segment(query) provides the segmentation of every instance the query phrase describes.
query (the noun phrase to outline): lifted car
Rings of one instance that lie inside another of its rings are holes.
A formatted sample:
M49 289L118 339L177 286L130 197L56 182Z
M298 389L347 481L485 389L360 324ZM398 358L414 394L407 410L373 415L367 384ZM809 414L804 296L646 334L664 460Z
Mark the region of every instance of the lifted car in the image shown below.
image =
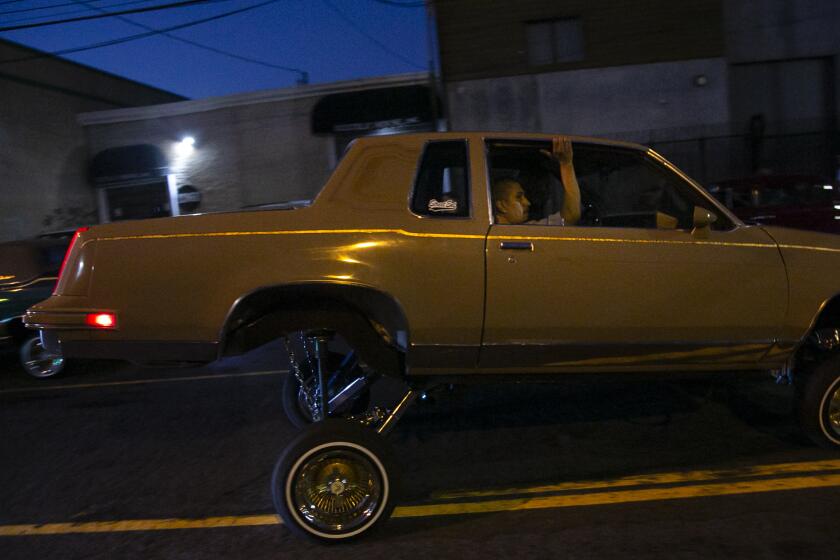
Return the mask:
M272 493L278 513L293 532L316 539L335 542L361 535L388 517L396 501L395 469L385 436L420 392L456 381L589 378L595 383L610 374L672 376L687 373L766 371L797 384L801 425L816 443L840 450L840 238L831 235L744 224L704 190L652 150L628 143L535 134L479 133L432 133L357 139L310 206L104 224L77 233L54 296L27 311L26 325L40 329L45 345L70 357L117 358L149 363L200 363L243 352L280 338L285 339L293 368L284 386L283 403L290 420L303 429L282 454L273 472ZM370 384L386 375L406 384L403 397L384 409L370 404Z

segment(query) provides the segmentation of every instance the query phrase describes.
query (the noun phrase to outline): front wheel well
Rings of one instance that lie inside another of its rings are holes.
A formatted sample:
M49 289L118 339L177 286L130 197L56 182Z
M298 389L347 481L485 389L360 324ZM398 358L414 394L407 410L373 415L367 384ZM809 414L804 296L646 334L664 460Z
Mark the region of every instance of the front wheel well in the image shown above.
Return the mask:
M364 286L310 283L262 288L239 299L230 311L221 335L223 356L243 353L292 332L319 329L334 331L358 352L360 358L377 372L386 375L401 376L404 371L404 358L409 336L407 321L400 305L386 294Z
M802 378L807 377L814 367L829 356L840 351L840 322L840 293L825 301L820 308L810 327L801 340L794 354L792 364L794 364L796 378ZM836 343L832 343L832 339L836 339ZM839 335L833 335L835 330Z

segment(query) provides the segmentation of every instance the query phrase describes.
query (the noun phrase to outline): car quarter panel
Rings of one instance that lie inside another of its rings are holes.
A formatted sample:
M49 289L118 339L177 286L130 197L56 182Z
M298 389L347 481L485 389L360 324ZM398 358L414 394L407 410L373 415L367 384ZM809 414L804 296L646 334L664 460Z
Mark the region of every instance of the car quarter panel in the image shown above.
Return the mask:
M87 234L86 243L95 245L96 263L84 295L58 296L32 310L37 314L60 310L110 310L117 312L119 324L117 330L61 330L61 340L89 340L106 344L120 341L218 343L222 327L238 298L265 287L313 283L372 287L392 297L409 318L408 339L412 349L433 347L463 349L456 357L466 366L474 366L480 343L484 290L484 240L487 226L486 209L461 220L418 217L408 210L408 199L425 140L399 137L390 142L379 141L369 147L363 140L354 146L311 208L215 214L102 225Z

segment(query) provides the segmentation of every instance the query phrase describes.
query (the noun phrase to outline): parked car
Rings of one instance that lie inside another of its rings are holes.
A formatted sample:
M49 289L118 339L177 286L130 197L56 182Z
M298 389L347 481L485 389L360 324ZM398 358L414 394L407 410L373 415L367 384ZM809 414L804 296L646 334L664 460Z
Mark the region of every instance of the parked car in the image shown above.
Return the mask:
M716 182L708 190L745 222L780 226L833 233L840 233L840 186L828 179L811 175L759 175L751 177Z
M59 352L49 352L42 346L39 335L23 326L22 318L27 308L49 297L53 292L61 264L73 232L56 232L29 240L0 243L0 346L14 346L19 352L21 366L25 372L34 377L41 378L51 377L61 372L65 367L64 359Z
M633 144L593 139L505 133L429 133L356 139L311 206L187 216L100 225L77 232L54 295L27 311L25 324L41 330L47 349L63 349L68 358L117 358L146 363L200 363L243 352L279 338L286 342L292 366L282 393L287 416L304 430L288 445L275 466L271 489L277 511L291 531L317 540L338 541L362 535L389 516L397 496L394 460L384 437L419 393L456 382L583 378L602 384L614 373L643 383L652 376L724 372L767 372L797 385L799 418L806 433L820 445L840 450L840 236L745 224L698 185L652 150ZM389 407L369 401L371 384L385 375L405 382L405 393Z

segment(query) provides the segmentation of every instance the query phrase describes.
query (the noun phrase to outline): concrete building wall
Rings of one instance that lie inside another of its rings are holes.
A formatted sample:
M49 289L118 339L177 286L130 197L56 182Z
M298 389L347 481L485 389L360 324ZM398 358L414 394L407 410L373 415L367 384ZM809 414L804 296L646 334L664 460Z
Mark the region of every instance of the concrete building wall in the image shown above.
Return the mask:
M434 5L441 58L441 74L446 82L534 73L652 63L689 59L713 58L722 56L724 51L724 36L721 15L723 0L555 0L434 0ZM535 22L569 18L579 19L582 27L584 56L580 60L534 64L529 58L528 25Z
M90 109L96 105L82 100L68 99L61 93L40 91L32 86L0 81L0 190L0 241L25 237L46 230L64 227L63 215L90 213L94 208L92 192L86 181L87 155L83 131L74 120L76 112Z
M832 0L733 0L725 3L724 11L728 61L735 66L752 63L787 61L798 61L801 68L791 65L783 70L789 74L798 71L802 76L790 75L789 97L798 98L802 95L809 95L805 88L831 90L826 99L818 100L830 106L828 119L836 119L840 112L840 36L840 2ZM813 83L814 72L808 72L806 65L818 63L825 67L820 77L831 84ZM801 85L801 90L797 91L795 85ZM798 99L791 99L789 103L796 103Z
M158 146L167 158L179 185L190 184L202 193L201 212L239 209L243 206L312 197L318 192L330 171L330 139L315 137L308 133L312 98L236 106L172 116L154 116L141 120L87 125L87 132L90 154L95 154L107 148L139 144L150 144ZM178 144L186 135L195 138L194 150L187 155L179 151Z
M708 59L556 72L447 83L450 124L453 130L526 130L584 135L602 135L645 142L707 132L726 125L728 118L728 104L727 65L723 59Z
M253 205L313 198L325 184L337 160L337 140L333 134L314 134L312 130L313 111L320 100L332 94L363 92L375 89L428 83L428 76L424 74L407 75L271 90L122 110L102 111L81 115L79 119L86 129L90 157L105 149L140 144L153 144L162 151L179 185L189 184L201 191L202 201L196 212L230 211ZM195 138L194 151L185 155L179 152L177 145L186 135Z
M182 97L47 55L16 44L0 40L0 102L0 241L29 237L41 232L79 226L96 218L95 194L87 181L88 155L84 131L75 118L78 114L85 112L177 100Z
M531 130L613 137L649 144L702 178L716 179L758 172L792 172L834 175L840 167L840 3L836 0L745 0L637 3L620 1L567 2L496 0L484 3L473 0L443 0L435 3L447 113L452 129ZM530 66L523 31L531 22L575 17L582 23L583 59L551 66ZM467 16L472 10L482 11L475 19Z

